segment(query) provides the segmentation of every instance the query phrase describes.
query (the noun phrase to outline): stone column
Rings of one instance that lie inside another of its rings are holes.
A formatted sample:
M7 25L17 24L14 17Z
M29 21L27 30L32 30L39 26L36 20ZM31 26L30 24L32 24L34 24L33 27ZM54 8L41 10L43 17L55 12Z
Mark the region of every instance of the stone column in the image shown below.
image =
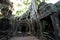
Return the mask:
M56 40L60 40L60 24L59 23L60 21L59 21L57 13L55 13L51 15L51 18L54 29L54 33L53 33L55 36Z
M42 37L43 35L43 24L41 20L40 21L40 33Z

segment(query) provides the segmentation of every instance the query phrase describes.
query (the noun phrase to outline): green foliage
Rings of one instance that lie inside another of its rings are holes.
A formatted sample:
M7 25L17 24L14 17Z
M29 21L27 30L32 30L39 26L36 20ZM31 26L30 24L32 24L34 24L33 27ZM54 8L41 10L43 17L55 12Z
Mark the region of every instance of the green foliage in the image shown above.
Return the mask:
M24 0L24 4L26 5L30 4L29 0Z
M22 10L16 12L18 15L24 11Z
M17 6L20 7L18 6L22 6L22 4L18 4Z
M37 8L40 3L40 0L36 0L36 2Z
M36 4L39 5L41 1L41 0L36 0ZM43 2L47 1L49 0L42 0Z

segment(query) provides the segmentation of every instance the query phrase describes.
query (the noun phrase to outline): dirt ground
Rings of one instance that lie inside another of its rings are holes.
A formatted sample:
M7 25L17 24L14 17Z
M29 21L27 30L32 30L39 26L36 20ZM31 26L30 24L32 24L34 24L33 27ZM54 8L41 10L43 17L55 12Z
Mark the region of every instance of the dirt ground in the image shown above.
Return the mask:
M23 37L13 37L9 39L11 40L38 40L36 37L32 36L25 36Z

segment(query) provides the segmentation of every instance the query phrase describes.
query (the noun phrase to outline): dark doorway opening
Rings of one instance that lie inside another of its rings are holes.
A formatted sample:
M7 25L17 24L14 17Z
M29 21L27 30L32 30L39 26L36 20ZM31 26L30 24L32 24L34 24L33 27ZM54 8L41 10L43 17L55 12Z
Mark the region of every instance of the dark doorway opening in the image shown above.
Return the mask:
M22 25L21 28L21 32L24 33L26 32L26 28L25 25Z
M38 28L37 24L34 20L34 31L37 32Z
M54 31L54 30L51 18L49 16L47 17L46 17L42 19L43 21L43 32L49 33L48 34L49 36L54 37L53 33Z
M0 20L0 31L2 31L9 30L9 29L11 26L9 20L5 18L1 19Z

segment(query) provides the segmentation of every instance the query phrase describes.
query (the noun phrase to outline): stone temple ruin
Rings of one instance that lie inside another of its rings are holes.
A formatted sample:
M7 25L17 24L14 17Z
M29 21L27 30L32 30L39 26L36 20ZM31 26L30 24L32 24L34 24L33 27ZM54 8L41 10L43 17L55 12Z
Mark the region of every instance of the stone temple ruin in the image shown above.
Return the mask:
M28 12L27 14L27 12L20 17L13 18L15 17L12 15L13 6L11 2L7 0L0 0L0 8L1 6L0 11L0 39L3 40L7 40L12 36L17 34L17 33L25 35L25 34L28 35L33 35L38 37L39 38L42 36L46 38L48 39L46 40L60 40L60 1L54 4L48 3L48 4L44 2L41 2L39 6L38 7L37 13L38 12L36 15L39 17L35 19L37 20L31 19L32 16L29 15L32 15Z
M9 37L7 36L9 35L13 32L12 31L11 29L12 29L9 18L12 16L12 3L8 0L0 0L0 40L8 40Z

